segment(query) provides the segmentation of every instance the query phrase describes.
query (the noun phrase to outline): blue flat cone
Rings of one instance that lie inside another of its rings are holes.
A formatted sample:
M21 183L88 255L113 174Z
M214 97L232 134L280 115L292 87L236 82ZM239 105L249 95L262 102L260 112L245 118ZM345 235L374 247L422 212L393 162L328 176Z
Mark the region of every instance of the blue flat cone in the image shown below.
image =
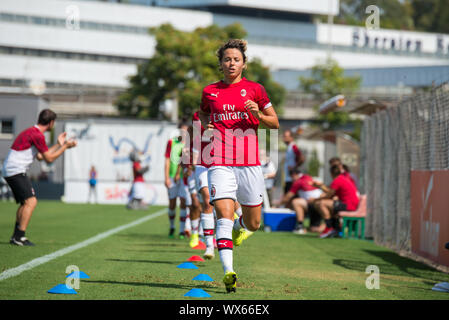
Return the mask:
M84 279L88 279L90 278L87 274L82 271L78 271L80 272L73 272L66 276L66 278L72 277L75 278Z
M203 290L198 288L194 288L187 292L184 296L189 297L204 298L208 298L212 296L208 294L208 293Z
M186 269L198 269L198 267L192 263L190 262L184 262L177 266L177 268Z
M191 280L204 281L214 281L209 275L205 274L200 274L198 275Z
M59 284L52 288L53 289L48 290L48 293L59 294L77 294L77 292L73 289L71 287L67 287L66 284Z

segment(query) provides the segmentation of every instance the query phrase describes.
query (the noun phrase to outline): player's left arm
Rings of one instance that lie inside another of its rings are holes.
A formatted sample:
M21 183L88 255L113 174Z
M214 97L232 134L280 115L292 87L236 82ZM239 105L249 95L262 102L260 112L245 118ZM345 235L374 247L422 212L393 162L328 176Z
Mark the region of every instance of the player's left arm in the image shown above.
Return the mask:
M290 202L294 195L295 194L291 191L287 192L284 196L281 201L280 206L284 206Z
M313 180L312 185L322 190L323 192L323 194L317 199L332 199L335 194L335 190L332 188L328 187L323 183L315 181L314 182Z
M279 121L276 113L273 107L271 106L265 108L261 111L259 108L259 105L255 102L251 100L246 100L245 105L246 109L251 112L253 116L270 129L279 129Z

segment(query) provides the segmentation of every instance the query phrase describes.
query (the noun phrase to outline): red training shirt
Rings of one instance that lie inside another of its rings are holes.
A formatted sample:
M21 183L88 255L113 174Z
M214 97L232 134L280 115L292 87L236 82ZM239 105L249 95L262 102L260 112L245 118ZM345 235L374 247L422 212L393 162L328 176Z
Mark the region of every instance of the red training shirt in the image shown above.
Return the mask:
M338 197L341 202L345 203L348 211L353 211L357 210L358 205L359 201L357 194L357 190L352 182L342 174L334 179L330 186L331 189L335 190L335 193Z
M211 84L205 87L202 95L201 110L210 114L211 123L215 126L211 145L205 148L204 153L211 155L210 165L237 166L260 166L257 133L259 122L245 107L245 101L251 100L257 103L260 111L272 106L263 86L255 82L243 78L240 82L232 84L226 84L222 81ZM206 156L204 161L208 161Z

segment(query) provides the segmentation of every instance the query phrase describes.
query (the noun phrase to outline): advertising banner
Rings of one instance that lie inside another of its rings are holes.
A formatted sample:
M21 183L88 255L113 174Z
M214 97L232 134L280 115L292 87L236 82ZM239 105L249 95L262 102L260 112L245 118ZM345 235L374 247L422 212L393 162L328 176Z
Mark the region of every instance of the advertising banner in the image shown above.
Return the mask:
M449 171L412 171L411 176L411 224L412 252L418 255L433 261L439 264L449 267L449 250L444 248L445 243L449 242L449 196L448 192L449 178Z
M90 171L93 165L97 173L97 180L96 191L99 203L128 203L128 193L131 188L133 178L132 163L129 156L134 149L139 152L142 166L149 166L149 170L144 175L147 191L144 201L149 204L166 205L168 202L164 182L165 151L168 140L176 134L177 130L175 125L162 122L147 123L127 121L123 123L106 123L90 121L84 122L66 122L65 129L69 138L75 137L78 141L78 146L65 153L64 158L64 179L65 183L64 202L88 202ZM94 195L91 196L93 202Z

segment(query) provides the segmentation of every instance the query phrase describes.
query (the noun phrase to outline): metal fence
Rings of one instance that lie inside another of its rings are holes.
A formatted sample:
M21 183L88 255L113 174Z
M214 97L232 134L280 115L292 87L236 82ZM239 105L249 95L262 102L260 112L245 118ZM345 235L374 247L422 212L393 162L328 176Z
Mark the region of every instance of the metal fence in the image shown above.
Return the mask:
M389 247L397 251L411 251L410 185L411 170L442 170L449 169L449 86L447 82L423 92L417 94L400 102L395 106L376 113L364 120L361 139L361 191L368 195L367 202L366 235L374 239L376 243Z

